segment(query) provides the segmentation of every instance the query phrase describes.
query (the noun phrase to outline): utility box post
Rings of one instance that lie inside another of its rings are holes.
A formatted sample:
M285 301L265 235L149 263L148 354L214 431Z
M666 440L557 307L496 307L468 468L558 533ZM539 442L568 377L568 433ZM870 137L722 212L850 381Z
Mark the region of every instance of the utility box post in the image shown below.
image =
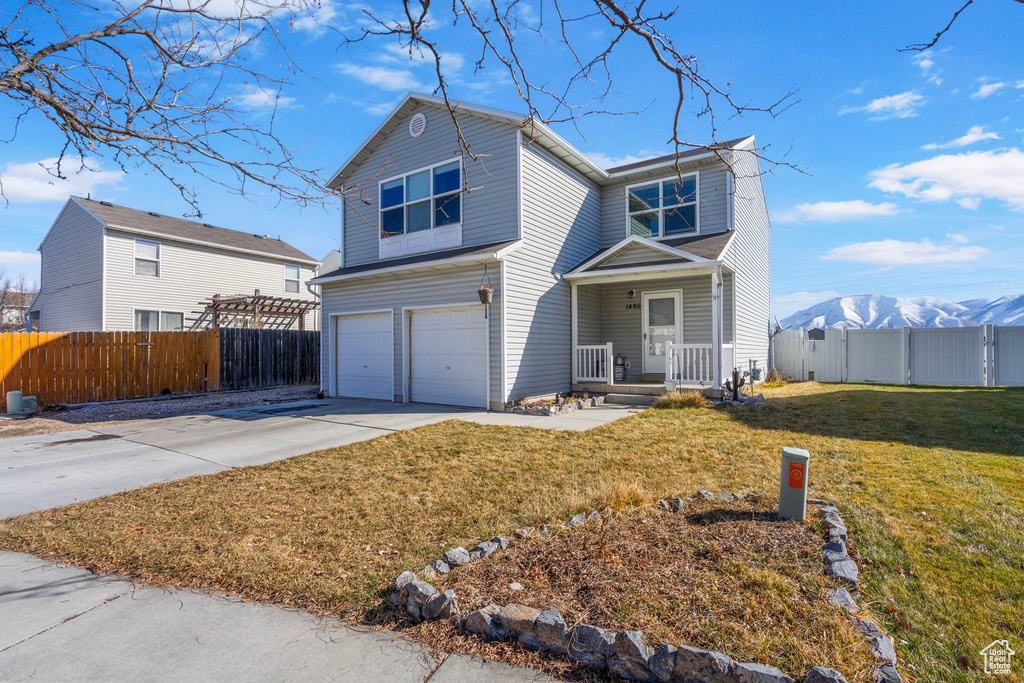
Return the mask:
M779 518L801 521L806 520L807 486L810 454L804 449L784 447L782 453L779 505Z

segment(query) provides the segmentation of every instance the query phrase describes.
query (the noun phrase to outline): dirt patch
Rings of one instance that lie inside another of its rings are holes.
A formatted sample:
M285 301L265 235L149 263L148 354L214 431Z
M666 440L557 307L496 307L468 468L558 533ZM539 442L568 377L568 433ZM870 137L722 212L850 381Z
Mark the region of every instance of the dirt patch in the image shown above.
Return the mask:
M756 661L777 666L799 680L816 664L840 669L851 681L868 681L872 662L865 644L839 611L826 603L820 555L821 536L812 524L778 520L773 507L759 501L713 502L700 500L679 513L643 509L588 522L584 527L567 528L552 534L522 539L487 559L460 567L434 581L439 590L454 588L464 615L490 604L518 603L541 609L556 607L570 625L586 623L613 630L641 629L651 644L673 643L720 651L742 661ZM415 627L415 633L440 651L465 650L517 664L537 664L536 655L524 661L517 647L487 643L457 633L447 624L432 623ZM545 667L558 675L582 676L579 667L549 655Z
M204 413L238 407L265 405L279 402L299 400L313 397L319 390L318 385L297 385L286 387L234 392L223 392L181 397L156 397L151 399L88 404L44 412L37 416L26 419L12 420L0 420L0 439L36 435L57 433L80 429L88 429L116 425L135 421Z

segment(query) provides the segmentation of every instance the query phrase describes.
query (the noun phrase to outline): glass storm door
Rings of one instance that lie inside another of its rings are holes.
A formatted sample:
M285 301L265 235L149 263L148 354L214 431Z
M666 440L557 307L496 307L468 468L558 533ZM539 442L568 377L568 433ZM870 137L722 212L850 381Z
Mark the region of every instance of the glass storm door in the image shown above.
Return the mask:
M666 343L679 343L679 311L680 293L644 293L643 298L643 326L644 350L643 369L644 373L666 373Z

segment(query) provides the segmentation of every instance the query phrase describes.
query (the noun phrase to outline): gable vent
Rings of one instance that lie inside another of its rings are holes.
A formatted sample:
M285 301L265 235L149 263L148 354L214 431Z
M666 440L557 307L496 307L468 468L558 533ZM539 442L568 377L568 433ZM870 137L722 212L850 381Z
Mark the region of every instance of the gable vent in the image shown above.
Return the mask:
M425 131L427 122L424 113L416 113L411 119L409 125L409 133L413 138L420 137Z

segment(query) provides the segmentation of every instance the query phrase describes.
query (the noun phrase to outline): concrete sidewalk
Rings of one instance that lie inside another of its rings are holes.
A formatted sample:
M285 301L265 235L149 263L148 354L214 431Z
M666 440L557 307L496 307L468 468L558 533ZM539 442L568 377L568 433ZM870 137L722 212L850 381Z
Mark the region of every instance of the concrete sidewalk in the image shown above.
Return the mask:
M457 655L449 656L440 664L428 651L390 631L358 631L299 610L239 601L194 591L137 587L127 580L96 576L85 570L62 566L20 553L0 552L0 681L107 681L158 682L205 681L234 682L285 681L357 683L464 683L490 681L521 682L551 681L545 674Z
M0 518L47 509L161 482L274 461L318 450L363 441L401 430L456 419L488 424L563 430L587 430L630 415L631 406L611 405L579 411L565 416L545 417L495 413L456 407L355 399L327 399L232 409L210 413L150 420L93 429L0 440Z

